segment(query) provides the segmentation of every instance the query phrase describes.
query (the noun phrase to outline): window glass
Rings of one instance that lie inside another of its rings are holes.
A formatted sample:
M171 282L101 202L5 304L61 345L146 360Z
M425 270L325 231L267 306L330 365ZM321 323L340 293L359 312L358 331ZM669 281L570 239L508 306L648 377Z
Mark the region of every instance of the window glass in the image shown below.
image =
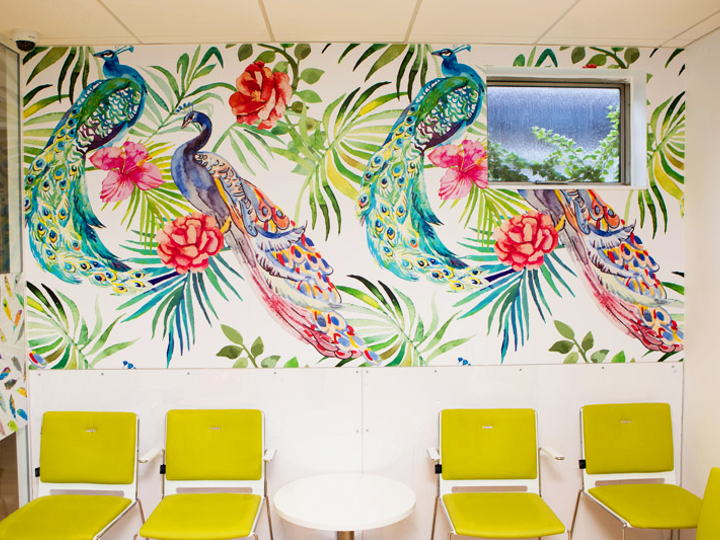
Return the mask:
M20 270L20 227L19 204L19 177L20 173L19 160L19 144L18 55L0 44L0 273L16 272Z
M488 83L488 132L491 181L549 183L583 182L620 183L622 170L620 129L623 106L623 89L620 85L594 86L578 84L571 86L560 86L538 83L525 84L497 82Z

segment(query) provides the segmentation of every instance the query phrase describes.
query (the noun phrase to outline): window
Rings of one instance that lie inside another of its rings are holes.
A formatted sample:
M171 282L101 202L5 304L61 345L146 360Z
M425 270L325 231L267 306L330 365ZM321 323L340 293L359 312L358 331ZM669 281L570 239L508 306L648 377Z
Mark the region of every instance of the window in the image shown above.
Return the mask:
M19 72L18 55L0 44L0 273L19 272L21 266L20 257L21 227L20 204L20 159L19 124Z
M595 184L640 187L645 186L645 116L644 75L637 73L605 73L575 70L525 69L499 70L491 68L487 72L488 132L488 147L491 182L544 185L573 184Z

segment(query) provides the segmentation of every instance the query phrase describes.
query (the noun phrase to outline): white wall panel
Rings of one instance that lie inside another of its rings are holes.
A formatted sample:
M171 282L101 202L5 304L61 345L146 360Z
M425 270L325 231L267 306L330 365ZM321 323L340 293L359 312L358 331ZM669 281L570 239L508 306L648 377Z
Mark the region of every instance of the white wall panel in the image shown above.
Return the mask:
M544 497L568 526L571 520L574 501L581 482L577 461L579 457L579 407L592 402L664 401L672 405L677 465L680 461L683 365L673 364L506 366L424 368L342 369L113 371L31 372L30 377L30 428L32 467L37 466L40 422L43 411L82 409L135 411L141 418L141 452L163 443L165 411L172 408L256 407L265 411L269 445L278 448L278 455L269 468L269 493L298 478L322 472L361 471L391 477L407 484L417 493L416 513L399 524L357 535L365 540L424 540L429 537L436 480L424 449L437 445L437 414L444 407L531 407L538 410L540 441L561 451L567 458L561 462L541 458ZM619 537L619 525L587 503L582 506L575 540ZM160 480L155 466L141 468L140 493L148 512L156 505L160 495ZM332 539L334 535L289 525L274 517L276 540ZM126 540L140 525L135 517L115 533ZM659 540L659 533L633 531L632 540ZM438 533L442 535L447 528L441 519ZM263 517L261 538L267 538Z

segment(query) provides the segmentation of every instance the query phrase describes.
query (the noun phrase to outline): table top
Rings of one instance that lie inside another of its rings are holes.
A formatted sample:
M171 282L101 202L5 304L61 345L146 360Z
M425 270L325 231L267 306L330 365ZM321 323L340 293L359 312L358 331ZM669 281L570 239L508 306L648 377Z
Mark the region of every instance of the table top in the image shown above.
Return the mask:
M372 475L356 473L347 474L329 474L309 477L295 481L280 488L273 497L274 505L278 515L287 521L304 527L329 531L358 531L386 526L402 520L411 514L415 505L415 494L409 487L393 479Z

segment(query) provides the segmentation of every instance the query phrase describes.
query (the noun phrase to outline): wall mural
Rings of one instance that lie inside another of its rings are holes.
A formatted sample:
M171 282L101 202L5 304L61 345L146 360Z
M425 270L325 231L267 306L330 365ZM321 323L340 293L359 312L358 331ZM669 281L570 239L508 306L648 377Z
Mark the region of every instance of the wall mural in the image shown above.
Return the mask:
M2 309L0 316L0 439L4 438L21 428L27 423L27 395L25 363L22 361L25 355L25 320L23 316L24 310L24 284L19 274L0 274L0 302Z
M682 51L624 48L574 47L538 48L309 43L97 49L86 47L37 48L23 58L25 151L24 204L29 348L32 368L289 367L361 365L397 366L682 360L683 287L682 218L685 119ZM632 69L648 72L648 189L509 189L495 180L515 180L527 170L564 181L604 175L617 151L617 112L606 114L613 127L595 149L586 151L569 136L538 126L532 135L552 149L545 161L531 162L488 138L484 65Z

